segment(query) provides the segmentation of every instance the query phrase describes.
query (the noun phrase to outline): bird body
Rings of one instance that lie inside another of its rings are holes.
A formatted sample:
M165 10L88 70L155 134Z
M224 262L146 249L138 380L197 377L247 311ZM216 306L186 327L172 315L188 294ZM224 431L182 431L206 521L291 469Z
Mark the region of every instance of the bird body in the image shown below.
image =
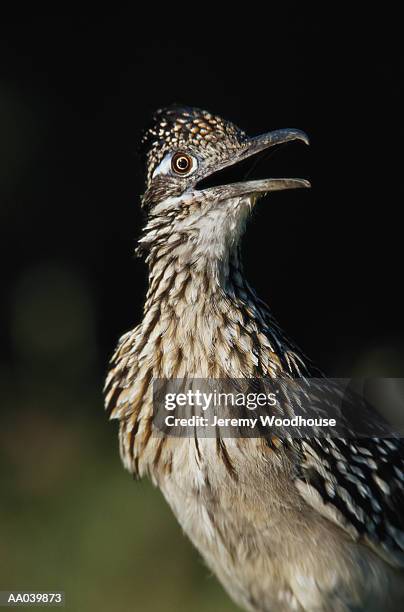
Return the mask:
M231 124L197 109L171 109L158 113L146 136L148 169L147 189L143 200L149 217L138 247L146 256L149 268L149 284L142 323L120 339L106 384L106 401L111 417L120 420L120 450L125 467L138 477L149 475L164 495L182 527L231 596L248 611L281 611L339 612L401 609L404 593L402 566L403 545L403 450L400 441L367 440L357 444L344 440L290 441L261 438L180 438L153 434L153 379L207 379L256 378L287 379L319 376L319 371L281 330L267 306L256 295L244 278L240 255L240 240L251 211L260 195L276 189L309 185L298 179L272 179L198 189L201 180L230 164L278 142L306 138L297 130L282 130L252 140Z

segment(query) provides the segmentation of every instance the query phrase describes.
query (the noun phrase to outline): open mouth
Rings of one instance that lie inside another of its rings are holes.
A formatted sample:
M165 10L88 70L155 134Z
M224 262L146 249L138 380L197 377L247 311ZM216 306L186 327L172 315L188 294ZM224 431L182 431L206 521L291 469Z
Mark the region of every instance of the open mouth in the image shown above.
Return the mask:
M268 174L265 162L285 143L298 139L308 145L308 138L303 131L291 129L285 129L272 132L250 139L243 151L225 163L216 171L198 182L197 189L206 193L210 192L219 195L223 193L226 197L234 197L248 194L259 193L263 194L268 192L289 189L310 187L309 180L294 178L267 178Z
M277 145L269 150L263 150L251 156L215 172L198 182L197 187L200 190L231 184L241 181L264 179L268 177L267 162L270 157L275 154L283 145Z

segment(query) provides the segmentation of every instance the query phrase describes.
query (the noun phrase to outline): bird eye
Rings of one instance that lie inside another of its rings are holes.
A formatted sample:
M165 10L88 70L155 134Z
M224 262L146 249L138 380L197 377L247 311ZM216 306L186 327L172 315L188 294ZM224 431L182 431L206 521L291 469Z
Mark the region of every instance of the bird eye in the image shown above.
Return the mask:
M190 156L184 153L178 152L172 157L171 164L172 170L177 174L184 176L190 173L194 168L195 164L195 160Z

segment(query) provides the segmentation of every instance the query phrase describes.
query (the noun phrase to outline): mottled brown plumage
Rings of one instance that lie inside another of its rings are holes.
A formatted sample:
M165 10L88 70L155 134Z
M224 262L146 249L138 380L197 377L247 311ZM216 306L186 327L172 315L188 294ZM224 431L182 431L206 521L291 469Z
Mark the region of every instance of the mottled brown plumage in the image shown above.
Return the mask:
M182 526L235 601L249 611L298 611L398 610L403 597L402 559L403 547L403 450L399 440L366 439L358 443L335 439L289 441L277 439L179 438L153 435L151 382L157 378L285 378L319 376L319 372L279 327L267 306L258 298L245 279L240 258L240 239L251 211L259 197L274 190L309 186L301 179L265 179L199 189L198 184L213 173L280 142L308 139L299 130L281 130L252 139L232 124L199 109L173 108L158 112L144 139L147 167L147 185L143 199L148 219L138 246L149 266L149 285L142 322L120 339L106 384L106 402L111 418L119 419L121 455L126 468L138 477L148 474L161 489Z

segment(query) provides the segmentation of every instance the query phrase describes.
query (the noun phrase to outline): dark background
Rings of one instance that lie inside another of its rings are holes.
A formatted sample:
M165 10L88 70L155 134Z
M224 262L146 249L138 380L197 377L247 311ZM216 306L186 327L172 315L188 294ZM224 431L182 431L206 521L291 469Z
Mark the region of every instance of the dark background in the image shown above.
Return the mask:
M146 284L145 265L134 257L135 242L144 220L138 204L144 179L136 151L140 133L156 108L175 102L202 107L232 120L251 135L281 127L298 127L310 134L310 150L298 144L282 149L267 165L272 176L308 176L313 190L278 193L259 204L243 244L249 281L272 307L283 327L321 367L332 376L401 376L404 351L402 248L402 101L403 68L398 17L387 3L378 9L345 7L284 4L284 9L258 4L229 9L220 20L218 7L178 4L146 7L127 3L87 12L26 10L2 16L0 27L0 230L1 289L0 394L2 417L0 452L5 498L2 505L4 588L65 588L74 609L127 610L135 595L138 609L233 610L183 538L157 492L147 484L133 485L120 468L114 429L104 421L101 391L109 357L119 336L139 321ZM162 580L149 592L158 570ZM106 579L109 587L100 591L97 585ZM164 556L169 548L173 564Z

